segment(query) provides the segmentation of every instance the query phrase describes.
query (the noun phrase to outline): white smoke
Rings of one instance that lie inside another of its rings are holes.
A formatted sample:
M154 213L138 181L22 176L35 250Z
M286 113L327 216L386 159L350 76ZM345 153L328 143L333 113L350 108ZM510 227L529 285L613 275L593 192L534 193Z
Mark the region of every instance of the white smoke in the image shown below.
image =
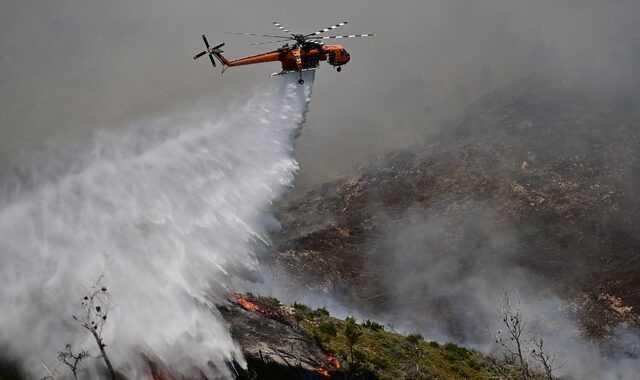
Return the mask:
M230 377L226 361L244 362L239 347L234 343L213 305L229 288L234 278L246 279L259 269L254 250L256 242L264 241L267 207L290 186L298 167L292 156L293 138L301 126L310 98L313 74L308 73L306 85L299 86L295 77L278 78L248 101L220 115L204 108L130 126L125 132L99 134L87 150L65 155L62 148L46 152L19 171L4 175L0 187L0 344L8 347L33 377L44 375L38 366L42 360L56 368L56 353L70 342L76 350L89 349L96 353L95 344L71 317L79 312L81 298L102 272L116 306L111 310L105 333L106 348L117 370L132 378L140 378L147 368L140 358L141 352L178 373L189 374L199 369L211 377Z
M495 343L496 332L504 329L498 305L506 292L517 309L521 310L526 326L523 342L527 353L532 349L530 334L544 338L546 352L555 356L554 374L567 379L637 379L640 367L637 357L640 344L638 329L622 323L613 334L607 338L608 350L599 342L583 336L581 327L574 318L569 302L553 293L546 285L544 278L518 265L515 260L518 250L519 236L515 230L502 225L498 229L500 215L489 202L468 202L461 211L439 214L437 210L410 209L406 213L406 224L390 223L384 237L392 241L390 249L384 251L383 263L386 270L382 275L384 283L391 295L392 305L379 319L393 322L396 328L408 333L418 331L431 339L456 342L502 358L504 353ZM464 238L462 243L445 235L462 234ZM528 354L528 359L537 371L542 369Z

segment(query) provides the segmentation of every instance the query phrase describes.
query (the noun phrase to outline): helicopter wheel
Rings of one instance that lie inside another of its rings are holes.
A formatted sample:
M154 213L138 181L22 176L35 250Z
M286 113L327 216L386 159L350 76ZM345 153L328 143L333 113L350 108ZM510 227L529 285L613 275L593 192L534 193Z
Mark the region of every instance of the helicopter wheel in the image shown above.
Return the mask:
M303 79L299 79L298 82L300 85L304 84L304 80Z
M337 69L337 72L341 72L342 70L342 68L341 67L337 67L336 71Z

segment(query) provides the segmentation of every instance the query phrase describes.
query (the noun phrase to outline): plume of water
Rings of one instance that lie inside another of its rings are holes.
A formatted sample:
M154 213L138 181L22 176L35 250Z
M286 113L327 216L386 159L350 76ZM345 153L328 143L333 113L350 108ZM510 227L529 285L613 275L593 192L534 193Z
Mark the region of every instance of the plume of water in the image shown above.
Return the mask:
M162 363L174 372L188 375L201 371L212 378L230 376L226 364L231 359L243 363L242 354L217 314L213 303L220 302L235 278L246 279L259 269L254 250L256 242L265 241L268 205L286 190L298 168L292 155L293 139L303 123L314 75L306 74L306 85L299 86L294 78L279 78L250 99L219 116L204 108L132 125L124 131L98 133L86 150L64 155L64 148L44 153L20 170L3 174L0 192L0 343L21 360L31 377L43 376L38 365L43 361L56 368L56 353L69 343L76 349L96 349L90 337L71 317L79 312L81 298L102 273L114 303L104 333L107 350L118 371L131 378L141 378L147 369L140 354Z

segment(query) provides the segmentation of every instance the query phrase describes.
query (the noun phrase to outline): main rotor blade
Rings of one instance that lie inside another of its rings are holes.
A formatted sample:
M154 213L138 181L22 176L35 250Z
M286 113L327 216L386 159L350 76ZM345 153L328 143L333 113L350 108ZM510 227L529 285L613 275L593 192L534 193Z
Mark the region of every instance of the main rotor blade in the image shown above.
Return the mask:
M215 66L216 68L216 64L212 54L209 54L209 57L214 68Z
M203 33L202 37L207 48L207 49L209 48L209 44L205 35Z
M357 35L343 35L333 36L313 37L309 37L309 39L315 39L313 40L322 39L334 39L349 38L366 37L375 36L375 34L361 34Z
M283 40L277 40L273 41L269 41L256 43L252 43L249 45L258 45L274 43L279 43L286 42ZM288 38L292 40L294 39L292 38Z
M273 22L274 25L279 29L285 32L286 33L291 33L291 31L286 28L279 23L277 22Z
M237 35L254 36L267 37L278 38L284 38L289 39L292 37L290 36L279 36L275 35L257 34L249 33L229 32L224 32L224 34L232 34Z
M342 22L329 27L310 34L307 34L305 37L313 36L321 34L329 31L342 26L348 24L348 21L344 21L346 22Z
M194 59L194 60L206 54L208 52L206 51L202 51L202 52L198 54L193 57Z

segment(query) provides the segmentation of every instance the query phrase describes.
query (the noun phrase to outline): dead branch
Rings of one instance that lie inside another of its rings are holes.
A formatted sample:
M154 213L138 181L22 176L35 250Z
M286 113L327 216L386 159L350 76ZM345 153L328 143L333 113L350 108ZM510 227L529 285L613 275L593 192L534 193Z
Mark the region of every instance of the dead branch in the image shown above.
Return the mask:
M109 373L111 379L116 380L115 372L105 350L106 344L104 343L102 333L112 304L107 287L101 284L105 274L101 274L94 285L89 289L88 294L84 296L81 302L81 306L83 314L80 318L75 316L72 317L85 329L90 332L97 344L101 354L100 356L104 361Z
M527 380L530 378L530 373L529 366L524 353L525 340L523 336L525 330L526 322L520 310L519 303L515 306L511 303L509 295L505 292L502 299L499 302L499 307L500 315L502 319L502 323L506 329L506 334L502 334L502 330L498 330L496 337L496 342L501 349L506 353L512 356L516 360L520 370L522 379Z
M544 344L544 339L540 336L532 336L533 347L531 350L531 354L534 359L538 362L544 371L547 380L554 380L553 371L558 367L554 367L555 359L556 361L555 354L545 351Z
M58 360L67 366L68 366L72 373L75 380L78 380L77 374L80 364L84 359L90 356L88 351L83 350L77 353L78 354L74 353L70 344L65 345L65 351L58 351Z

